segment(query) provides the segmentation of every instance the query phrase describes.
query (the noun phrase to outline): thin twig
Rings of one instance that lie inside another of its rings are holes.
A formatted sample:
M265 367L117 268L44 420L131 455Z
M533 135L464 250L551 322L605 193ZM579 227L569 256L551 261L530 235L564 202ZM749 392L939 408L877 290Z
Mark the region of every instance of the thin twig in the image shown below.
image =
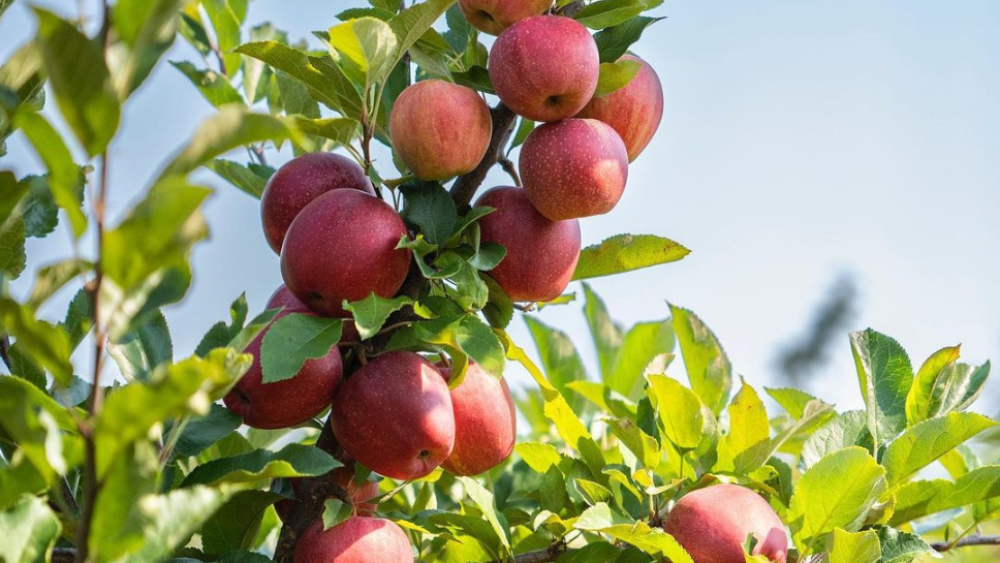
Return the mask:
M11 346L8 334L0 334L0 358L12 374L13 372L13 367L8 352Z
M988 536L977 535L964 538L956 542L941 542L932 544L931 547L939 552L947 552L953 549L972 546L1000 546L1000 536Z

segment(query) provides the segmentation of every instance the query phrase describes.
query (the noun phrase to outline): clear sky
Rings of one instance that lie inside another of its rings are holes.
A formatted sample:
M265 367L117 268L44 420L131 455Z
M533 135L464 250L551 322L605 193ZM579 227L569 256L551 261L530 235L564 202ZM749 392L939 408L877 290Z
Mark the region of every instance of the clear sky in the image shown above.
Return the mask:
M900 340L918 363L938 347L962 342L967 361L1000 360L1000 32L1000 3L993 0L936 1L928 0L795 2L770 0L722 3L668 0L655 13L669 18L652 26L634 52L650 61L662 79L666 96L665 114L657 137L632 167L624 199L611 214L582 222L585 244L622 232L651 233L671 237L694 250L685 261L593 283L616 315L625 322L666 317L665 299L695 310L719 336L739 373L758 386L773 379L775 352L806 327L815 304L840 271L855 274L862 296L855 328L871 326ZM207 172L197 178L219 189L206 208L213 239L195 251L195 284L185 303L168 310L177 356L188 355L210 324L227 317L228 303L244 289L256 310L280 282L278 260L263 240L256 202ZM128 104L120 138L112 149L111 211L119 213L139 195L162 162L212 109L175 69L164 64ZM254 24L270 19L297 39L336 22L333 15L362 1L254 0L249 15ZM846 408L860 403L846 334L833 361L808 387ZM35 27L26 2L20 1L0 21L0 54L5 58ZM542 319L587 342L579 304L545 310ZM62 230L48 240L29 242L30 265L37 266L65 255L71 246ZM23 175L40 169L34 158L16 138L0 165ZM77 13L76 1L38 2L62 13ZM177 47L168 59L198 59L189 49ZM48 311L60 315L69 296L63 295ZM523 322L515 320L515 335L528 344ZM583 346L588 363L594 364L589 346ZM487 183L506 182L498 172ZM23 279L14 290L28 289Z

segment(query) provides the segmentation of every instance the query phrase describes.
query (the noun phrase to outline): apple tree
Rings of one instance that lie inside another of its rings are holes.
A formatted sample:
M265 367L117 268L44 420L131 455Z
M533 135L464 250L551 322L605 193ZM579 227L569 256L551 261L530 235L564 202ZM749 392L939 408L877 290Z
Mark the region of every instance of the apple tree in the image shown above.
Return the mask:
M997 423L971 410L991 369L959 362L959 346L944 347L916 365L896 340L870 329L848 335L864 409L845 411L795 388L762 388L737 376L718 338L695 313L671 304L669 317L623 326L585 280L680 261L688 249L657 234L625 234L582 248L581 225L591 216L612 212L627 186L629 163L640 157L658 127L665 101L655 68L630 52L651 24L659 0L376 0L318 24L312 43L280 31L280 22L250 23L247 0L120 0L105 4L96 28L36 7L34 39L5 56L0 72L0 141L17 134L37 155L38 173L18 178L0 159L0 378L0 561L300 563L443 562L903 563L1000 543L990 532L1000 516L1000 468L993 450L978 443ZM284 281L258 313L241 294L230 304L231 317L208 328L195 350L175 351L162 309L182 301L192 282L191 252L210 232L200 210L212 190L191 177L202 168L261 202L262 229ZM167 161L125 217L115 223L105 216L113 143L130 98L177 41L188 42L202 59L169 61L218 111ZM73 236L78 252L34 271L30 291L15 296L10 282L26 274L25 242L58 230ZM578 306L593 342L576 343L534 314L543 307ZM74 294L64 317L43 319L39 309L62 290ZM531 386L510 389L503 373L514 362L531 375ZM526 323L532 342L515 342L507 331L512 322ZM510 178L506 186L483 185L494 166ZM579 348L597 353L597 373L588 373Z

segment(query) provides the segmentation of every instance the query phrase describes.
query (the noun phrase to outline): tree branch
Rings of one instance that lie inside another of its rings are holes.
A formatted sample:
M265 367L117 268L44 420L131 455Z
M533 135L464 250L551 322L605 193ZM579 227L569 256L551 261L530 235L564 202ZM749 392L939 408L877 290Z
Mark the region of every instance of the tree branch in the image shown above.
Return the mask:
M564 544L560 542L553 545L546 549L523 553L515 556L511 559L497 560L491 561L488 563L510 563L511 561L515 563L549 563L554 562L563 554L567 552L578 551L574 549L567 549Z
M74 548L54 548L51 559L51 563L71 563L75 560L76 552Z
M2 333L4 334L0 334L0 359L13 374L13 369L11 361L8 354L11 345L8 334Z
M498 162L502 155L502 150L509 138L516 115L500 102L491 111L493 126L493 131L490 143L485 156L474 170L458 178L450 189L452 197L460 207L470 204L474 195L489 171Z
M1000 536L986 536L976 535L963 538L956 542L941 542L932 544L931 547L939 552L947 552L957 548L972 546L1000 546Z

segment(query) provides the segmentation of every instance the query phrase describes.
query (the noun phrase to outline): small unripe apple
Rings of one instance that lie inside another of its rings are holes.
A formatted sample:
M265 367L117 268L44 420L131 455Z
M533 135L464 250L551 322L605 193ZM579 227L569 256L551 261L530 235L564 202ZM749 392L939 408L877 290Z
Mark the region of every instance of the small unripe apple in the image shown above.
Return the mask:
M459 6L469 23L480 31L492 35L497 35L505 29L520 20L531 16L540 15L546 12L552 4L552 0L459 0Z
M469 364L464 380L450 392L454 410L456 434L453 451L443 464L444 468L453 474L466 476L480 474L500 464L507 459L513 450L516 438L516 412L506 381L502 378L497 379L489 375L476 363ZM442 369L442 375L450 378L450 370Z
M545 302L556 298L563 292L571 280L578 261L581 245L580 227L578 220L554 221L545 218L531 203L523 190L515 187L497 187L486 191L477 201L475 205L493 207L494 211L479 220L482 241L501 244L508 252L501 263L488 273L514 301Z
M393 146L401 159L414 174L423 180L443 180L472 171L479 163L487 151L492 133L492 120L489 108L483 98L471 89L437 79L430 79L418 82L406 88L394 103L390 118L390 129Z
M343 300L358 301L374 293L382 297L392 297L400 288L408 273L411 258L408 250L395 248L407 231L402 219L391 206L382 200L356 190L334 190L321 195L303 209L289 228L281 255L281 272L288 289L310 309L326 316L343 318L351 316L342 307Z
M648 144L654 135L661 121L664 105L662 86L656 73L648 63L632 55L624 55L620 60L637 62L641 64L641 68L629 84L605 96L593 98L577 117L596 119L609 125L619 134L625 144L630 162L635 160Z
M242 417L245 424L258 429L273 429L288 428L304 423L330 406L335 392L341 382L343 374L342 359L338 348L334 346L326 356L306 360L301 369L293 378L264 384L260 355L262 342L270 327L263 330L244 351L255 356L250 368L224 398L225 405L233 412ZM275 321L287 315L292 311L285 311L276 316Z
M455 420L452 403L446 382L435 366L418 354L406 351L390 351L370 360L343 383L334 398L331 416L334 433L344 450L362 464L378 474L400 480L411 480L427 476L451 454L455 440Z
M354 516L324 531L322 520L318 520L307 528L300 537L296 545L293 558L294 563L413 563L414 559L413 550L405 533L397 524L385 519Z
M338 154L321 152L301 155L284 164L269 179L261 196L261 216L266 239L275 253L280 253L283 241L290 224L301 210L318 196L328 191L344 188L353 189L374 195L373 186L361 167L351 159Z
M501 33L491 49L488 62L490 78L501 101L515 113L531 120L547 122L556 121L574 116L590 101L596 89L599 72L599 53L594 39L582 24L569 17L541 15L526 18L515 23Z
M353 468L345 466L334 469L332 475L335 484L345 491L346 495L358 516L372 516L377 508L377 504L370 501L379 495L379 486L377 482L368 480L358 486L355 482L355 472ZM296 500L292 499L286 499L275 504L275 509L281 519L286 519ZM304 483L303 479L291 478L289 482L298 499L304 498L307 493L304 488Z
M525 192L532 203L543 215L554 221L579 218L603 214L612 210L623 194L628 174L628 156L620 136L609 126L594 119L569 119L539 126L530 133L521 150L519 167Z
M720 484L691 492L683 496L669 513L663 523L663 529L677 540L691 556L695 563L745 563L744 545L749 534L753 534L758 542L751 555L764 555L772 562L785 563L787 551L787 538L784 525L767 501L753 491L738 485Z

